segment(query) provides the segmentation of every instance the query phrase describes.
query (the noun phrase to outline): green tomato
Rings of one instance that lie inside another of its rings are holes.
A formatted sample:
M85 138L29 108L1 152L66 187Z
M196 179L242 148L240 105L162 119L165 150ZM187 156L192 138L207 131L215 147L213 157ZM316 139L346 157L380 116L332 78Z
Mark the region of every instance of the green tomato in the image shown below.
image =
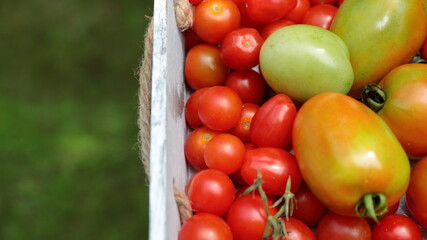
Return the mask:
M260 69L266 81L275 92L285 94L292 98L296 103L303 103L311 97L320 93L327 92L338 92L343 94L347 94L353 83L354 74L351 65L349 52L344 42L336 35L329 31L319 27L307 25L293 25L278 30L268 37L262 47L260 54Z

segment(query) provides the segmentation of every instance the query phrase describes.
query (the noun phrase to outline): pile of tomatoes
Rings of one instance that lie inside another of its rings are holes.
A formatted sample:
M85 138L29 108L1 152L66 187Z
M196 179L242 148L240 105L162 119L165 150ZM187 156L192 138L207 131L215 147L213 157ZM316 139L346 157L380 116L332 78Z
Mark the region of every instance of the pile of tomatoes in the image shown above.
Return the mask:
M179 234L179 240L210 239L237 240L286 239L290 240L333 239L353 240L422 239L427 226L427 63L409 63L415 59L427 57L427 0L383 0L188 0L194 7L194 27L185 32L186 61L185 66L185 82L192 91L185 105L186 122L191 131L185 141L184 150L187 163L196 171L186 184L186 193L195 214L183 224ZM396 213L402 200L407 204L411 217Z

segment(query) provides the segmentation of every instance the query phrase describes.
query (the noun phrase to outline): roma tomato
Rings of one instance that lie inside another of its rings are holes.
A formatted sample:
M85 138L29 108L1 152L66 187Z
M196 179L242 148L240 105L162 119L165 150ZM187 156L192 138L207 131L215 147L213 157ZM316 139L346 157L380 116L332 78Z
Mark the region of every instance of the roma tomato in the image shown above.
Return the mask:
M333 20L338 10L338 8L330 4L320 4L311 8L306 12L302 21L303 24L305 24L317 26L329 30Z
M221 86L215 86L210 88L203 94L199 98L199 102L198 111L200 119L204 125L211 129L219 131L226 131L236 126L240 118L242 109L242 103L239 97L236 92L231 89L227 87Z
M204 151L207 144L214 136L220 133L220 132L212 130L204 126L196 129L191 132L188 136L184 144L184 151L187 162L192 166L198 170L207 168L204 159Z
M271 23L265 24L261 31L261 35L264 40L266 40L271 34L277 30L287 26L294 25L294 23L287 19L282 19Z
M427 178L427 156L417 163L412 170L411 173L410 183L406 193L406 202L408 207L411 212L413 217L422 225L427 228L427 190L426 186Z
M259 64L259 53L262 45L264 41L256 29L252 28L241 28L231 32L227 34L222 43L221 48L221 57L225 65L233 69L240 70L245 70L250 69Z
M211 169L206 169L200 171L193 175L189 182L187 183L186 190L188 198L191 204L192 209L196 212L205 212L214 214L220 216L224 215L226 213L233 202L235 194L233 182L227 175L217 170Z
M389 72L379 84L379 86L375 84L367 85L364 89L362 96L362 101L379 115L390 127L407 153L412 156L420 157L427 156L427 64L406 64L398 67Z
M227 77L229 72L229 68L222 62L219 48L215 46L207 44L199 44L190 49L187 55L185 65L185 79L186 81L192 89L197 89L205 87L209 87L219 85L223 85Z
M237 71L233 71L227 78L224 85L234 90L239 96L243 103L250 103L259 104L263 100L265 93L266 84L264 80L261 75L254 70L250 69L250 70Z
M250 131L250 127L252 119L259 107L260 106L250 103L246 103L243 105L241 117L237 126L229 130L229 132L239 138L243 143L247 143L251 140L249 135Z
M212 214L206 213L199 213L194 215L185 222L182 227L178 235L178 240L198 240L202 239L217 240L233 240L232 233L227 223L223 219L218 216Z
M353 86L350 92L351 96L359 98L364 86L370 83L379 82L389 71L398 66L405 63L409 63L421 47L426 37L427 31L427 13L425 10L426 0L415 0L411 1L403 0L385 0L381 1L363 0L356 1L347 1L341 5L331 27L331 31L338 35L346 44L350 52L350 57L355 76Z
M308 226L314 226L318 224L320 220L328 211L326 207L320 201L310 190L304 182L303 182L298 190L295 194L296 206L293 212L292 218L293 217L302 221Z
M314 234L309 227L299 220L294 218L283 218L288 236L289 237L281 237L280 240L316 240L316 238Z
M252 120L250 130L250 140L256 145L260 147L271 147L286 148L290 143L293 123L296 115L296 107L290 98L283 94L277 94L262 105L255 114Z
M372 232L373 234L373 240L421 240L422 236L421 232L417 224L412 220L408 217L398 214L391 214L384 217L380 219L379 224L375 225L375 226Z
M266 193L272 195L283 195L286 189L286 185L288 178L291 178L291 192L296 192L300 186L302 178L297 162L294 156L283 149L271 147L262 147L246 152L244 164L242 166L240 171L242 177L246 182L247 184L252 185L258 177L258 171L260 171L262 175L262 180L265 182L261 185Z
M284 17L296 6L297 0L244 0L246 7L247 12L250 18L256 21L261 22L273 22L278 20Z
M259 240L263 238L263 234L267 223L267 216L262 198L257 194L253 194L251 193L235 200L231 206L228 212L227 217L227 222L231 229L233 234L234 240ZM272 216L276 214L277 210L274 208L269 208L269 215ZM268 206L272 206L273 204L269 199L267 202Z
M187 124L192 128L195 129L201 126L202 124L198 114L198 103L200 95L201 95L209 88L201 88L192 93L188 99L185 105L185 116Z
M297 0L297 3L295 7L286 15L286 19L293 22L297 24L301 22L305 14L310 7L311 7L310 0Z
M204 153L205 162L208 168L218 170L228 175L232 174L240 169L243 163L245 155L245 149L244 145L240 139L233 135L228 133L223 133L215 136L211 141L207 143Z
M330 212L323 217L316 228L317 240L372 240L372 234L371 229L368 223L365 219L356 217L344 216L336 214L337 213Z
M193 28L199 37L205 42L213 44L220 44L228 33L236 29L240 26L240 13L238 8L234 2L230 0L205 0L196 7L194 11L194 19Z
M356 205L358 210L369 210L369 200L373 200L378 211L376 215L388 205L396 204L404 194L409 183L410 167L408 158L404 150L386 123L376 114L360 102L346 95L331 92L317 95L306 102L300 109L295 120L293 131L293 147L305 182L313 193L328 209L342 215L353 216L359 215L364 216L366 212L356 214Z

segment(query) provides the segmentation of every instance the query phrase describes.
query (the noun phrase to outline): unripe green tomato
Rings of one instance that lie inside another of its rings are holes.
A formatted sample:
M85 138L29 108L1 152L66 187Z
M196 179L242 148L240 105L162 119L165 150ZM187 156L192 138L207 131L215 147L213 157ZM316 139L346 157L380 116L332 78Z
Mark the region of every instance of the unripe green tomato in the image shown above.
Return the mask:
M297 103L303 103L311 97L317 94L325 92L338 92L343 94L347 94L353 83L354 76L350 60L349 52L344 42L335 34L319 27L299 24L283 28L278 30L268 37L264 43L260 53L260 69L266 81L275 92L279 93L283 93L289 96Z

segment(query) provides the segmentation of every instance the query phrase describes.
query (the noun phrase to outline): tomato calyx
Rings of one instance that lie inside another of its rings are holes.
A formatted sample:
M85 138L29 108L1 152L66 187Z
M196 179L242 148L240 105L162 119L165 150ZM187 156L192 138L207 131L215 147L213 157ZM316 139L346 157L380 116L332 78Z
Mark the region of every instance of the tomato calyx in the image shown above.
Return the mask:
M278 240L284 237L288 238L288 232L287 232L284 220L280 217L283 215L288 219L292 214L295 204L295 195L290 191L291 187L291 178L289 176L286 184L286 188L285 193L269 208L275 208L282 205L274 216L269 215L268 205L267 200L268 202L267 196L265 192L262 187L263 182L262 179L262 174L258 169L258 175L253 184L246 189L243 193L242 196L246 195L256 190L257 190L260 195L262 199L264 204L264 208L267 216L267 223L263 235L263 240L271 238L274 240Z
M355 208L356 213L358 217L368 217L372 219L377 223L379 222L377 218L386 214L388 210L387 203L387 199L385 195L381 193L368 193L370 194L365 194L362 199L358 202Z
M365 86L362 93L361 98L362 103L363 103L376 113L380 111L384 105L387 99L387 96L384 90L378 85L374 83L372 83Z

